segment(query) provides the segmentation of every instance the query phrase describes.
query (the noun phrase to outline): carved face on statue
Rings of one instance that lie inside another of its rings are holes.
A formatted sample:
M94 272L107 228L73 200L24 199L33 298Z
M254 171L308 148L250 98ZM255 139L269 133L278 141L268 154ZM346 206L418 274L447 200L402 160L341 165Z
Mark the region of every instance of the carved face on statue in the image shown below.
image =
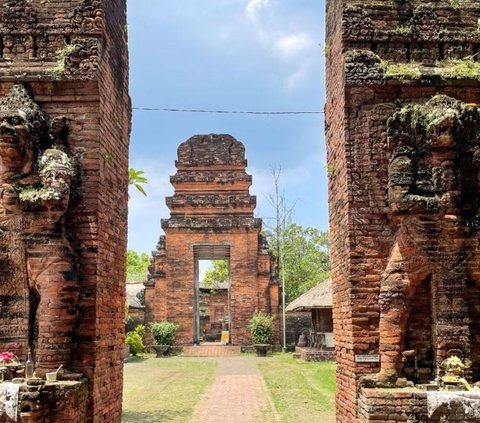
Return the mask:
M448 149L452 148L455 144L453 133L454 128L457 123L455 118L447 116L436 121L430 125L429 132L431 143L430 147L432 150L440 148L448 148Z
M6 113L0 114L0 154L2 166L0 168L0 173L25 172L28 160L27 156L30 149L30 135L25 123L25 115L20 112L16 113Z
M39 174L41 178L43 186L48 189L49 188L61 193L65 193L69 190L71 181L75 173L73 164L67 154L60 150L54 149L47 149L39 160Z
M15 85L8 96L0 100L0 178L4 179L23 174L29 173L31 170L34 153L37 143L44 133L46 120L38 107L29 96L24 87L20 85Z

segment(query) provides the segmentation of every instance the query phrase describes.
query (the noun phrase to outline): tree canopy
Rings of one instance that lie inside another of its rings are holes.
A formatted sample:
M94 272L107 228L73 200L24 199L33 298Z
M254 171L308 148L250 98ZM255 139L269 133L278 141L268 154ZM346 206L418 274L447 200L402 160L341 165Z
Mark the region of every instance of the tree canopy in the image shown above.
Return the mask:
M277 259L279 263L278 274L280 281L282 277L281 258L279 259L278 255L281 250L281 241L282 235L284 240L285 280L285 290L288 302L293 300L311 288L330 276L329 233L315 228L305 227L292 223L287 226L280 236L280 246L275 231L268 232L268 236L272 253Z
M128 250L126 255L127 263L127 282L131 283L134 282L142 282L147 280L149 263L150 262L148 254L144 253L139 253L133 250Z
M203 282L204 287L214 289L223 283L227 282L229 277L228 260L212 260L210 267L206 270Z

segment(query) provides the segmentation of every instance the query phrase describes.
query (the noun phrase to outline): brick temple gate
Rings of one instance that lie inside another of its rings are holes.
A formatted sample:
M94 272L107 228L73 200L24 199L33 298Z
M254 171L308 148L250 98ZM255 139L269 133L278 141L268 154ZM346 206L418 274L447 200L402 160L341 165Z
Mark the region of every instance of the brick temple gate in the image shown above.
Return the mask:
M29 347L32 351L38 377L63 364L66 378L74 381L44 387L38 382L20 387L19 421L40 422L119 422L121 418L125 284L125 258L127 227L128 152L130 124L130 100L128 94L128 64L126 22L126 5L124 0L0 0L0 335L0 351L13 351L24 361Z
M162 221L164 233L154 253L151 278L145 287L146 322L168 320L180 325L176 342L182 346L200 342L199 289L199 271L198 264L200 260L228 260L230 273L228 290L225 294L225 306L230 310L226 316L223 329L229 330L232 345L251 345L248 321L256 309L275 315L276 326L275 343L279 342L278 285L272 273L270 254L264 238L261 234L262 220L253 217L257 199L248 193L253 178L246 173L245 149L243 144L228 135L198 135L181 144L178 150L177 173L170 178L175 190L174 196L166 199L171 212L170 218Z
M427 413L427 393L409 388L430 382L443 374L442 361L454 354L471 365L467 375L469 381L478 381L480 365L480 274L478 225L479 207L479 142L480 62L479 2L473 1L383 1L329 0L327 8L327 97L326 114L328 161L331 172L329 191L334 293L334 311L337 357L337 422L378 422L479 421L464 411L460 403L432 414Z

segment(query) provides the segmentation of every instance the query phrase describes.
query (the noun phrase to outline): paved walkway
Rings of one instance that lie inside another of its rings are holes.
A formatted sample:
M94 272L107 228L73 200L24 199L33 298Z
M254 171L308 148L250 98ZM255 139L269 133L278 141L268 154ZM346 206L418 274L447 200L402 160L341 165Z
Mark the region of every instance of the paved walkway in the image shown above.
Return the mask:
M190 423L274 423L278 421L276 412L263 378L256 365L258 359L251 357L218 357L219 366L214 383L197 405Z
M201 344L203 345L183 347L182 352L182 356L201 357L211 357L234 356L241 356L241 348L238 346L227 346L216 344Z

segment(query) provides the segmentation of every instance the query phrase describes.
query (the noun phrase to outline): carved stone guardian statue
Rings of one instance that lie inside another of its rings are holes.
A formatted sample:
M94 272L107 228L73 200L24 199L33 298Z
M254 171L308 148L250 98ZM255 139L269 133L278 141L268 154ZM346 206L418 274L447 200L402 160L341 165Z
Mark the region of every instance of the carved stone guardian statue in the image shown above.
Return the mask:
M13 310L19 310L17 314L20 324L16 336L11 336L18 344L17 354L24 355L28 346L34 353L37 375L42 376L48 371L54 370L61 364L68 366L72 336L76 319L79 288L75 257L65 232L64 218L69 206L72 181L75 175L75 164L64 144L68 136L68 122L64 117L52 119L50 125L38 106L32 100L23 86L16 85L9 96L0 101L0 263L0 267L7 270L0 275L0 293L3 308L10 301ZM0 338L1 348L11 348L7 337Z
M478 127L480 113L476 105L469 105L445 96L436 96L424 105L408 105L397 111L389 122L388 148L390 157L388 172L388 202L392 218L398 225L395 241L383 276L379 298L380 306L380 338L381 372L373 378L378 386L394 386L403 374L406 349L414 349L417 360L427 363L431 360L431 378L438 374L441 363L448 358L448 351L454 349L460 350L465 358L470 356L469 317L466 286L469 275L468 265L470 240L475 233L478 210L478 142L480 131ZM416 317L411 314L412 301L422 286L425 297L425 313L432 316L428 336L429 348L416 346L411 335L415 328L410 322Z

